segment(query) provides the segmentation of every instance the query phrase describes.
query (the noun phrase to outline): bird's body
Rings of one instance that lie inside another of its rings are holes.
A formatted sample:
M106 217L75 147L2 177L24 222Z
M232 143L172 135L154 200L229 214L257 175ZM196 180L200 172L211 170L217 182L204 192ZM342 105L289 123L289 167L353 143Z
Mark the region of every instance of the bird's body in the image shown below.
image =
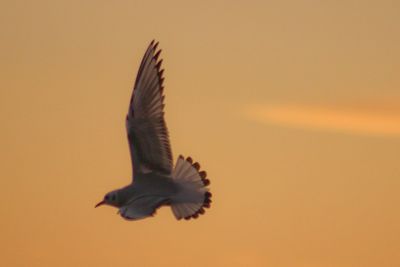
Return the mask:
M171 177L162 175L155 173L148 173L146 174L139 174L134 178L135 182L116 191L118 195L118 201L113 206L120 208L135 200L147 197L159 197L168 200L178 191L178 186L176 185Z
M105 204L118 208L122 217L129 220L135 220L152 216L158 208L164 205L169 205L177 219L185 218L186 219L195 218L204 213L204 208L209 208L211 201L211 194L207 188L209 181L206 177L206 172L200 170L200 165L189 157L185 159L180 155L174 167L172 161L172 154L169 142L169 138L163 112L164 104L163 85L163 72L160 68L162 60L158 61L161 50L157 50L157 44L152 41L145 54L138 72L126 119L126 126L133 169L133 181L130 185L106 194L103 201L97 204L96 207Z

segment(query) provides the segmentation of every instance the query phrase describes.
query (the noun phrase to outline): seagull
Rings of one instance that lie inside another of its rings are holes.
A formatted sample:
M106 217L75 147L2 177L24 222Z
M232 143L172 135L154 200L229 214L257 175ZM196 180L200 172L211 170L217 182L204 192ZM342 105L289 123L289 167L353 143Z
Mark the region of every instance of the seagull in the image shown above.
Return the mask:
M210 182L205 171L201 171L199 163L193 161L191 157L179 156L174 167L167 126L164 117L163 69L161 67L162 59L158 60L162 50L157 49L158 43L153 40L148 47L141 62L136 79L126 118L126 127L132 166L132 184L110 192L105 195L102 201L95 205L96 208L102 205L107 205L118 208L118 212L125 220L137 220L146 218L154 215L157 209L163 206L170 206L174 215L177 220L196 218L205 213L205 208L210 208L211 196L208 186Z

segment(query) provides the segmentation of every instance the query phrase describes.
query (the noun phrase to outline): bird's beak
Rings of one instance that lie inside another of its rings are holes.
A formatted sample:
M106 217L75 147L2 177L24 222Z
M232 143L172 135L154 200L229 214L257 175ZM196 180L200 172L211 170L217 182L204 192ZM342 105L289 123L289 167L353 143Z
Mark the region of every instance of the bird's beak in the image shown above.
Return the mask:
M106 203L105 202L104 200L95 205L95 208L97 208L97 207L102 205Z

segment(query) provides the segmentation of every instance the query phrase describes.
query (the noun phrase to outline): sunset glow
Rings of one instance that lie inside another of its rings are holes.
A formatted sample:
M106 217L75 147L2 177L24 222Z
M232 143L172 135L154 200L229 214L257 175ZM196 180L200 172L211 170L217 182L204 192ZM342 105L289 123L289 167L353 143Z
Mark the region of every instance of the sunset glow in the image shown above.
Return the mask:
M0 266L13 267L127 266L148 267L400 267L400 1L378 0L319 1L301 0L264 1L179 1L38 0L34 1L2 1L0 5L0 123L0 184L2 191L0 205ZM211 182L212 204L205 215L191 221L177 221L167 206L159 209L156 216L136 222L125 221L112 207L93 208L109 190L129 184L132 178L125 120L135 78L143 54L153 38L160 42L165 81L165 117L170 137L174 164L179 154L199 162Z
M339 107L295 105L273 105L269 106L255 106L246 110L246 114L249 119L264 123L270 123L290 127L302 128L319 130L340 132L352 134L388 136L400 136L400 112L387 114L378 112L380 110L372 110L368 111Z

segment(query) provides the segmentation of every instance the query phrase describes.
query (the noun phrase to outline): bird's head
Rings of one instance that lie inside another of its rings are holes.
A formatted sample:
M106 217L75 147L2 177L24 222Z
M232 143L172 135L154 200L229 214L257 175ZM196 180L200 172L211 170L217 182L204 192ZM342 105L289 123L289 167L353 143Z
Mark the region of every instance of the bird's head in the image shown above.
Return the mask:
M97 204L96 204L95 208L97 208L99 206L106 204L112 206L117 207L119 202L118 190L117 190L109 192L105 195L102 201Z

